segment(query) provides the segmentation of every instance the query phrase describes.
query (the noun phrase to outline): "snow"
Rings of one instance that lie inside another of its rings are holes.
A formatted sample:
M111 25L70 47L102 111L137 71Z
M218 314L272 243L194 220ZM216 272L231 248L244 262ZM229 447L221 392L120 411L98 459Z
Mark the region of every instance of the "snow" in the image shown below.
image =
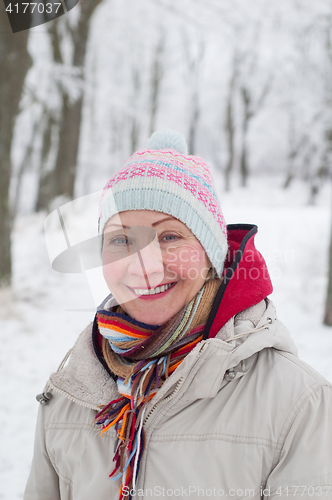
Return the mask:
M94 305L86 278L81 274L59 274L51 269L47 252L43 227L47 213L21 216L17 219L13 239L14 265L14 284L12 292L3 290L0 299L1 362L0 369L2 378L0 423L3 434L1 438L0 500L21 500L29 472L33 451L34 431L38 406L34 396L42 391L50 373L56 369L80 332L94 317ZM290 331L299 349L299 356L328 379L332 381L332 329L324 326L322 322L327 281L327 267L330 224L331 186L325 185L315 205L308 205L308 186L297 180L287 191L281 189L282 179L273 177L251 177L248 189L235 187L229 192L224 192L221 179L217 182L224 214L228 223L244 222L258 224L259 230L256 239L256 245L266 259L274 286L274 291L271 297L277 308L278 316Z

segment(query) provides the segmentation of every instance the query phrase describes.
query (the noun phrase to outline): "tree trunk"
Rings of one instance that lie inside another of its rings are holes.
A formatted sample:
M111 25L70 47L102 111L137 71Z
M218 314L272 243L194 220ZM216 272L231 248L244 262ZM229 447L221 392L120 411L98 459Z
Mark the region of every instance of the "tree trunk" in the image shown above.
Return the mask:
M160 91L161 83L163 76L163 57L164 51L165 37L163 32L155 51L154 60L152 66L151 91L151 101L150 130L150 137L155 130L156 124L156 117L158 108Z
M234 129L233 109L233 105L231 96L230 96L227 104L226 119L226 130L228 149L228 159L226 168L225 173L225 187L226 191L230 191L230 177L233 170L234 164L234 135L235 127Z
M190 125L189 131L188 150L189 155L195 155L196 153L196 141L197 131L200 114L199 100L199 96L198 91L196 91L193 96L193 108Z
M242 146L240 163L241 183L243 187L247 187L247 182L249 175L248 155L247 144L247 138L249 125L253 117L256 115L263 105L272 85L272 78L270 75L264 85L258 98L254 104L253 102L251 90L244 84L241 88L241 94L243 102L244 111L243 112L242 135ZM253 62L253 68L255 65L255 55Z
M239 58L236 52L233 57L233 62L232 75L230 80L228 98L226 112L225 130L227 139L228 151L228 159L225 172L225 187L226 191L230 191L230 179L232 172L234 168L235 152L234 147L235 129L234 116L234 105L233 101L237 82L238 72Z
M241 155L240 163L241 183L242 187L246 187L249 174L248 162L247 155L247 142L246 138L247 130L244 135L243 139Z
M5 10L4 2L0 2L0 97L1 101L0 110L0 174L1 178L0 187L0 286L6 286L11 284L11 230L13 221L10 213L9 200L9 189L12 165L10 156L15 122L16 117L19 111L19 103L26 74L31 65L31 59L27 51L28 30L13 34Z
M74 194L81 121L83 98L83 90L81 87L79 95L76 99L71 98L65 87L59 85L59 91L61 95L62 106L59 123L59 138L54 170L46 173L40 177L40 181L37 205L39 209L46 209L53 198L64 195L72 200ZM91 17L96 7L100 4L101 0L96 0L92 2L87 2L81 1L79 5L80 12L77 24L72 30L67 23L67 28L70 32L73 43L73 54L72 67L78 70L79 80L78 84L83 86L84 70L84 63ZM66 20L64 17L54 21L49 27L53 51L53 61L59 64L63 64L63 58L61 50L61 36L60 36L62 25ZM45 134L45 140L48 140Z
M73 199L76 174L77 161L80 131L83 97L81 93L78 99L72 102L63 88L62 90L63 102L58 151L55 168L55 196L64 195ZM81 1L79 5L80 11L79 19L76 28L72 31L74 45L73 62L73 67L79 68L83 81L83 73L86 50L91 17L95 9L102 0L95 0L92 2L87 2Z
M328 285L326 301L325 307L324 324L328 326L332 326L332 226L331 224L330 235L329 257L328 283Z
M249 91L244 87L242 87L241 91L244 107L243 119L242 128L242 143L240 163L241 185L246 188L249 174L248 160L247 155L247 135L248 131L249 123L254 113L251 110L251 97Z
M138 146L140 131L140 126L138 121L135 116L132 121L131 127L130 138L130 144L131 154L132 154L137 150Z
M71 199L73 199L76 174L76 168L78 151L82 106L83 99L82 96L74 102L70 102L68 95L64 93L63 98L62 120L60 126L59 145L55 168L55 181L54 186L55 188L54 197L63 195Z
M134 64L132 71L132 82L133 86L132 103L132 112L130 128L130 154L132 154L137 150L139 141L140 133L140 119L138 111L138 105L141 89L141 79L140 68Z
M201 112L200 105L200 79L202 72L202 65L205 53L205 40L201 37L199 40L196 53L191 49L192 43L187 34L184 30L183 35L183 47L188 69L188 79L187 83L188 87L190 117L189 118L188 149L190 155L196 155L196 143L199 120Z
M54 194L54 189L52 192L52 179L49 177L53 175L52 170L49 165L50 161L50 156L54 147L53 141L54 137L54 129L58 127L51 115L48 113L46 117L46 123L44 127L43 134L41 155L39 173L39 184L37 197L35 211L40 211L46 208L49 200L51 200Z
M296 157L298 153L298 148L296 143L295 120L293 114L294 113L290 113L289 118L289 131L288 135L289 149L287 161L287 172L285 181L283 187L285 190L289 187L294 177L294 165Z

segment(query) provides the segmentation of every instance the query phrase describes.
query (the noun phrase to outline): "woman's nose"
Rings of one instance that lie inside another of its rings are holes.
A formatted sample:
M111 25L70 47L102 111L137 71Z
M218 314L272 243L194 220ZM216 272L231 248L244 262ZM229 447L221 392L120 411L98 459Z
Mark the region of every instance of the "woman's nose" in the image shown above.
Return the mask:
M139 276L145 279L145 286L153 288L159 285L162 281L164 277L164 268L161 250L158 242L154 241L140 250L139 250L133 255L129 266L128 267L128 273L134 276Z

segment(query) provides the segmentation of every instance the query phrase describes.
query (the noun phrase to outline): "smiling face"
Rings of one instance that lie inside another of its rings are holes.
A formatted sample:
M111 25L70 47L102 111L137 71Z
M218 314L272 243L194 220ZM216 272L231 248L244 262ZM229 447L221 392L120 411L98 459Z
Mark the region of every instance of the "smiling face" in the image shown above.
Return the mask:
M166 322L192 300L204 284L211 264L202 246L186 225L169 215L160 212L145 210L135 210L122 212L111 217L105 226L104 231L102 254L104 278L112 294L128 315L138 321L153 325L160 325Z

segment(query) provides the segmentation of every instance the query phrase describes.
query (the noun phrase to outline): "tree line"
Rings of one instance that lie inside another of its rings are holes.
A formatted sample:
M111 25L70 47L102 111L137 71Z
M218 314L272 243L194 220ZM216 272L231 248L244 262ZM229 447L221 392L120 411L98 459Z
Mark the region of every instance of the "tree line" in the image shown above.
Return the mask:
M282 172L282 187L287 189L296 177L307 181L309 202L314 203L321 187L331 176L332 126L331 116L332 16L328 0L315 4L305 0L300 10L296 0L289 0L273 7L265 0L245 1L185 0L180 6L173 0L140 2L113 0L99 0L94 2L81 2L68 14L45 24L45 32L40 38L45 46L42 51L33 30L12 34L2 5L0 20L0 174L0 243L1 247L0 282L7 286L11 281L10 235L15 214L20 211L20 195L26 175L33 176L35 188L31 194L29 210L48 210L58 202L88 193L96 178L105 180L157 128L166 124L182 130L187 136L190 154L200 154L208 159L223 176L225 188L230 190L235 181L246 186L252 172ZM325 322L332 325L332 275L326 315Z

